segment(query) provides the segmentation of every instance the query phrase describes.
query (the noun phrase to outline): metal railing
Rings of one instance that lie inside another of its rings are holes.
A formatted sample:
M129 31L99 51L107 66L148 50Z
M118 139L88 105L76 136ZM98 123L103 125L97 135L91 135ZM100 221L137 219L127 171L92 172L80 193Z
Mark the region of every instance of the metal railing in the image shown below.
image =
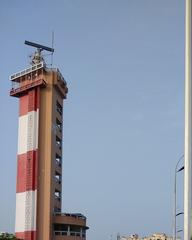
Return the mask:
M9 79L12 81L20 77L30 73L39 69L44 68L45 70L49 70L56 71L59 77L64 83L66 85L67 85L66 81L61 73L58 68L46 68L45 64L43 63L45 62L41 62L37 64L25 69L15 73L10 76Z
M56 70L60 79L64 82L65 85L67 85L67 84L64 78L58 68L56 68Z
M85 220L86 220L86 217L80 213L67 213L55 212L54 215L57 216L64 216L78 218Z
M30 67L31 68L27 68L10 76L10 80L13 81L15 79L30 73L37 70L42 68L44 67L44 63L42 62L40 63L39 63Z

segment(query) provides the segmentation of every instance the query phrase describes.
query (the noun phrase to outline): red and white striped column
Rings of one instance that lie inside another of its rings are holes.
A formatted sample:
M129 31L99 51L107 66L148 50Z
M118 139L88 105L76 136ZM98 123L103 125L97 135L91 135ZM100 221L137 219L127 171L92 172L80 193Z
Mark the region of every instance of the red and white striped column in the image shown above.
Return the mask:
M34 89L30 90L24 95L19 98L19 118L18 141L17 170L17 176L16 199L16 220L15 227L16 237L20 239L29 240L36 240L36 226L37 204L37 182L38 160L38 137L39 115L39 87Z

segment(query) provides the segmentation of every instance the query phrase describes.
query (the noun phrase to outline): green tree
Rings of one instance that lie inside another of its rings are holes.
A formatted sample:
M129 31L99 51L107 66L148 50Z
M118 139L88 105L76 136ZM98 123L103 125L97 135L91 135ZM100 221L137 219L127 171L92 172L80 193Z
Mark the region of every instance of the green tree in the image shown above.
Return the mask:
M5 233L0 233L0 240L17 240L17 239L13 234Z

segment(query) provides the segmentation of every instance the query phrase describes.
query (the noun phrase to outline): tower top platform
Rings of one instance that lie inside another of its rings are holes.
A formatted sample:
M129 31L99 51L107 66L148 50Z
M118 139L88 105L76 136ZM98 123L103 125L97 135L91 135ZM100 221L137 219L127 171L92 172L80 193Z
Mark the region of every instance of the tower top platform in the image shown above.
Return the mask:
M60 89L64 96L65 96L68 91L67 84L64 78L58 68L47 68L44 62L40 62L40 63L33 65L30 67L16 73L12 74L9 78L11 80L12 86L10 91L10 95L15 97L19 97L20 96L25 92L37 86L46 87L47 83L46 75L47 76L51 72L53 72L56 76L54 82L54 84L60 86Z

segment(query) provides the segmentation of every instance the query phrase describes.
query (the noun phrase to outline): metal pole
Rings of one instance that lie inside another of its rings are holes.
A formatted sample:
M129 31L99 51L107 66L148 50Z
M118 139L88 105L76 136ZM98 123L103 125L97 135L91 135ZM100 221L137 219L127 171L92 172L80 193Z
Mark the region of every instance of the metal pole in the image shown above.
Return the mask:
M177 174L176 170L177 166L176 164L175 172L174 187L174 230L173 234L174 232L173 236L174 238L172 239L176 240L176 172Z
M192 168L191 170L192 164L192 100L191 96L192 90L192 86L191 81L192 83L191 74L191 62L192 64L191 57L191 25L192 27L191 20L192 20L191 15L191 9L192 5L191 2L192 0L186 0L186 11L185 34L185 149L184 153L185 157L185 166L184 189L184 240L192 240L192 188L192 181L191 174Z
M176 210L177 200L177 174L178 170L177 169L179 164L182 159L183 159L184 155L182 155L179 159L177 163L175 168L174 179L174 211L173 215L174 213L173 220L173 239L176 240L177 235L176 226L176 220L177 214Z

